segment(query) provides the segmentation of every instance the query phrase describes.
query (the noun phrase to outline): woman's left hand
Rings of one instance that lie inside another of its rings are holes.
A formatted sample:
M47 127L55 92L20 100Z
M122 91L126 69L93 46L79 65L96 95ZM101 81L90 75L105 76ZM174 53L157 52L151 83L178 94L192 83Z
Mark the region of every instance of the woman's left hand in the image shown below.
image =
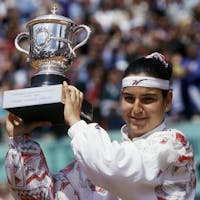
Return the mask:
M6 129L9 137L14 137L20 135L26 134L31 132L33 129L38 127L51 125L51 122L24 122L22 119L15 115L11 113L8 113L8 115L6 119Z

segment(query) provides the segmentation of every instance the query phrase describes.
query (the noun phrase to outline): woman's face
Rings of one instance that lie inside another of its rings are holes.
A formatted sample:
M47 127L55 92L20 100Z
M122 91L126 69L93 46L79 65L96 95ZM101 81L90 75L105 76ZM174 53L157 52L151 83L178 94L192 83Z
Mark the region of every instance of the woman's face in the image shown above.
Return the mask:
M163 98L161 89L144 87L130 86L131 87L127 87L123 88L122 93L122 98L121 102L122 112L123 117L128 126L129 133L129 138L137 137L142 135L146 133L155 128L163 122L165 114L166 111L167 113L170 109L172 98L172 92L169 92L166 99Z

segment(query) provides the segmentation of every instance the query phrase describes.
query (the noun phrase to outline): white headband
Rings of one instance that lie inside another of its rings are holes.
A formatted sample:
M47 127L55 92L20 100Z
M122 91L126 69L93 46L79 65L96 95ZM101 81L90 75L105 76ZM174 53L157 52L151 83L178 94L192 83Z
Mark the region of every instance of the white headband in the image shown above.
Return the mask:
M167 80L156 78L145 76L146 77L138 76L128 76L130 77L126 77L122 79L122 88L130 86L134 86L145 87L157 88L165 90L169 90L170 88L170 84L169 80Z

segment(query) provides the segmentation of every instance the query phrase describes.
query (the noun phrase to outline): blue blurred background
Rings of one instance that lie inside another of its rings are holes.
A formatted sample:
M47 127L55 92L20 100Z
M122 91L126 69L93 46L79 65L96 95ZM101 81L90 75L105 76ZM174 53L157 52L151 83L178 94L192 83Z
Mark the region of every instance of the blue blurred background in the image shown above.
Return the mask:
M77 55L72 64L69 74L70 83L76 86L84 92L85 98L93 104L94 110L94 121L96 121L108 131L113 139L120 139L119 130L123 122L119 105L121 81L122 75L128 64L132 59L158 51L164 54L169 61L173 64L173 77L172 84L174 95L172 108L167 118L169 125L177 128L183 131L187 136L194 147L197 162L198 182L198 194L200 194L199 190L200 170L200 133L198 129L200 125L200 14L200 0L94 0L0 0L0 104L3 92L7 90L24 88L30 86L30 79L36 71L28 64L26 55L16 50L14 43L15 37L21 32L26 31L26 23L37 16L51 13L54 2L57 6L60 14L70 18L77 24L85 24L91 27L92 33L88 43L77 51ZM62 127L46 127L34 130L33 137L41 143L48 161L50 169L54 171L61 169L68 163L74 159L69 144L69 139L66 135L66 130ZM4 160L7 149L7 136L5 130L5 120L7 112L0 107L0 199L7 199L11 200L7 186L4 167ZM28 42L24 41L22 45L28 48Z

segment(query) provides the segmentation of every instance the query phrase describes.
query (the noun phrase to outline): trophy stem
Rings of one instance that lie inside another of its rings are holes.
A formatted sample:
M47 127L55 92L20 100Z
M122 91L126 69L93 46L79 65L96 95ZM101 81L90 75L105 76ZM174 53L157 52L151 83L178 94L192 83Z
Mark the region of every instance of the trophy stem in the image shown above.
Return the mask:
M66 77L55 74L38 74L34 76L31 79L31 87L36 87L45 86L52 85L61 84L64 82L62 81L67 81L69 84L69 80Z

